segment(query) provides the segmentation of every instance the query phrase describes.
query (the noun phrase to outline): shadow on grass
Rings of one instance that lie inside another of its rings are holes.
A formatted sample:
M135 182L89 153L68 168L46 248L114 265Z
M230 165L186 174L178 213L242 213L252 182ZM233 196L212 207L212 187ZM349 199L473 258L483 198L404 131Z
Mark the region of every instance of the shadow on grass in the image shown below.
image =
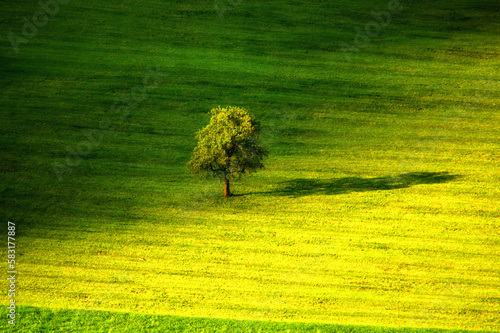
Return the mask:
M356 192L402 189L416 185L427 184L436 184L450 182L460 176L450 174L447 172L418 172L416 173L407 173L392 177L384 177L366 178L354 177L338 178L326 180L310 179L297 179L281 182L279 188L268 192L263 192L271 195L286 196L291 196L322 195L332 195Z

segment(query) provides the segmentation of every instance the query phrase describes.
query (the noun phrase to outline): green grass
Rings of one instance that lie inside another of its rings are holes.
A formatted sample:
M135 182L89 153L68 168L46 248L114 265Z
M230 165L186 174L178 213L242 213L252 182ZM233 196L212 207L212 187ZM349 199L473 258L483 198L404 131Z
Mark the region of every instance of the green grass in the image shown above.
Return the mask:
M125 331L142 320L163 322L158 315L213 318L194 322L214 324L217 318L270 322L261 327L280 327L276 322L331 324L500 331L500 232L499 104L500 9L495 1L456 0L451 2L401 1L404 9L348 63L339 43L353 43L356 31L371 21L370 11L387 8L386 1L317 1L313 3L279 0L267 2L244 0L220 20L211 1L127 1L107 2L71 0L15 54L6 36L10 32L21 34L23 16L30 18L39 8L35 0L0 4L0 146L0 221L15 221L18 275L16 302L29 312L51 313L37 308L64 309L60 318L70 318L76 309L131 313L127 315L110 315ZM215 181L195 179L184 169L195 145L194 133L209 122L208 110L219 105L235 105L245 107L264 123L263 140L271 152L264 171L231 185L235 196L227 200L221 198L222 186ZM68 147L74 150L88 141L82 132L98 129L104 119L110 119L116 129L102 134L102 141L58 180L51 163L66 163ZM150 66L158 69L157 85L147 85L147 95L123 120L111 110L112 103L143 85ZM25 331L42 326L31 316ZM66 319L51 319L58 328Z
M350 326L327 324L317 324L249 321L212 319L208 318L195 318L124 313L117 313L101 311L77 310L60 310L56 311L48 309L31 307L22 307L20 312L21 318L21 325L25 328L22 332L72 332L76 331L95 332L157 332L228 333L232 332L239 333L294 333L299 332L322 333L472 333L481 331L398 328L388 328L364 326ZM0 327L5 329L8 325L4 322L0 322Z

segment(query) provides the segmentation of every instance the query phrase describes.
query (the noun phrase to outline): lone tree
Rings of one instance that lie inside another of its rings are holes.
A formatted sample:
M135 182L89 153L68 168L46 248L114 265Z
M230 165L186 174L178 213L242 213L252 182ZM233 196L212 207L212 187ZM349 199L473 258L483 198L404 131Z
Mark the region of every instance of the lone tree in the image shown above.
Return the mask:
M218 107L211 110L212 117L209 124L198 132L196 136L199 141L192 158L187 165L189 171L193 173L206 174L210 174L224 181L224 189L223 196L227 197L231 196L230 187L230 180L234 179L238 179L241 175L250 173L264 167L262 160L268 155L268 151L261 146L258 136L260 131L260 125L242 108L229 106L225 108Z

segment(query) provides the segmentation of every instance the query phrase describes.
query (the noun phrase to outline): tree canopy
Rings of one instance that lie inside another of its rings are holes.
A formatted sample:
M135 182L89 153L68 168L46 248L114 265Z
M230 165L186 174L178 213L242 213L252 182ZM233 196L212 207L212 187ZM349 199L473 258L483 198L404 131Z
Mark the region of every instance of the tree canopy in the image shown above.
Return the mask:
M211 110L212 116L208 125L196 133L198 144L195 148L192 159L188 162L187 167L192 173L209 174L219 178L225 182L224 191L224 196L230 196L229 180L238 179L241 175L253 172L264 167L262 161L268 154L268 150L261 145L259 138L260 126L258 122L253 119L245 109L237 107L229 106L225 108L218 107Z

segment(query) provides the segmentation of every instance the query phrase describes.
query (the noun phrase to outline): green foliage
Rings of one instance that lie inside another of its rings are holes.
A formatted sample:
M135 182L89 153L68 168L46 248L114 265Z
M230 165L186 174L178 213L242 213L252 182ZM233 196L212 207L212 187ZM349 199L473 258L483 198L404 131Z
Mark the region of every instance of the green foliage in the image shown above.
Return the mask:
M218 107L211 110L212 117L209 124L197 133L198 144L194 151L193 157L187 164L189 170L194 173L206 174L210 174L223 180L228 179L237 179L243 174L248 174L264 167L262 160L268 155L268 151L261 145L259 139L260 125L242 108L229 106L225 108Z

